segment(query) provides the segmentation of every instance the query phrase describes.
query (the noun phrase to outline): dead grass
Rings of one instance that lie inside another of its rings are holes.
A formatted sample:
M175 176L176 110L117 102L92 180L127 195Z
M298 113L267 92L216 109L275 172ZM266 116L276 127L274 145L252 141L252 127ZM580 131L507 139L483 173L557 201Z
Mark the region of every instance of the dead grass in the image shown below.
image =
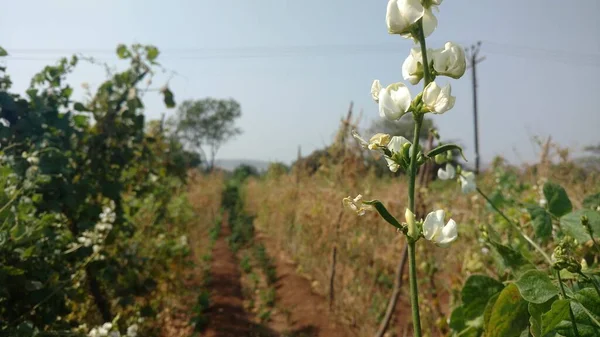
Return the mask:
M328 290L332 248L337 245L338 253L335 301L336 314L361 336L369 336L373 334L384 312L394 279L394 274L404 243L403 237L372 211L361 218L349 211L342 212L339 233L336 235L336 224L342 210L341 198L362 194L367 199L379 199L401 220L406 204L406 178L378 178L365 172L364 168L345 168L345 172L364 172L363 176L345 175L340 179L339 168L328 166L310 177L297 173L250 180L245 187L245 205L248 212L256 216L255 227L276 242L278 248L294 258L298 265L298 272L313 281L314 291L326 295ZM439 249L423 241L419 243L418 255L422 294L423 325L430 335L440 335L451 307L458 297L463 283L470 273L496 273L490 266L490 257L482 254L478 236L480 224L493 224L498 220L487 208L484 200L476 195L463 195L458 185L452 182L436 181L422 192L423 201L429 210L446 209L459 225L459 242L446 249ZM586 195L599 191L598 174L584 174L566 160L557 164L547 161L542 165L517 168L499 165L504 171L516 171L519 182L534 185L545 178L563 184L577 209ZM479 183L483 190L491 191L496 188L498 175L490 171L480 176ZM512 196L526 202L537 203L540 193L531 188ZM527 222L527 213L515 207L509 215ZM409 317L396 317L396 326L404 326ZM431 289L434 285L437 299Z

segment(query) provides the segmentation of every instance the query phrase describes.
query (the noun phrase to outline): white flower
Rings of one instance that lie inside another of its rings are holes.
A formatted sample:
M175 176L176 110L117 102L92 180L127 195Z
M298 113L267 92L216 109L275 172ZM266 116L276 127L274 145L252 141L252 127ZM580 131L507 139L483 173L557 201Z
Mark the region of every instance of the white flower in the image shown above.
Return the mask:
M378 133L371 137L369 141L368 148L371 150L377 150L383 147L385 147L390 143L391 139L390 134Z
M425 37L429 36L435 29L437 25L437 20L430 9L434 2L442 2L440 1L433 1L429 4L429 8L424 7L420 0L389 0L387 7L386 20L389 34L399 34L407 38L413 37L410 31L412 27L419 19L423 18L423 28Z
M435 82L429 83L424 90L423 97L423 102L428 111L437 114L441 114L449 110L454 106L455 102L455 97L451 95L451 88L450 84L448 84L442 88L438 86Z
M411 96L408 88L401 82L391 84L385 88L380 90L378 96L379 110L380 116L392 120L398 120L406 113L407 113L411 105Z
M401 136L393 136L387 146L389 150L392 154L392 157L396 157L397 158L392 158L385 155L385 159L388 165L388 167L392 172L396 172L400 167L396 160L404 151L404 147L409 147L412 145L409 140ZM395 156L395 154L400 154L399 156Z
M402 66L402 70L403 78L408 81L413 85L415 85L423 78L424 74L424 70L422 62L422 54L420 46L412 47L409 55L404 62ZM431 55L434 50L428 49L427 51L428 63L431 63L432 60Z
M371 95L373 99L376 103L379 103L379 94L382 88L379 80L374 80L372 84L371 91Z
M98 336L103 337L107 337L108 335L108 330L103 327L99 327L101 328L98 328Z
M457 239L457 223L452 219L450 219L445 226L444 221L445 214L443 210L438 210L428 214L423 224L423 235L426 239L431 241L441 247L445 247Z
M115 330L115 331L110 332L108 337L121 337L121 336L120 332Z
M10 122L6 119L4 118L0 118L0 124L4 126L4 127L8 127L10 126Z
M462 192L466 194L472 192L476 190L475 174L472 172L467 171L463 171L459 177L460 183L461 184Z
M439 168L437 174L439 179L443 180L454 179L456 172L455 168L449 163L447 163L444 170L444 168Z
M137 337L138 330L138 326L137 324L133 324L127 328L127 337Z
M98 245L93 245L92 248L93 252L96 253L100 252L102 247Z
M362 201L362 195L358 194L356 198L352 199L351 197L344 198L343 201L344 206L354 211L360 216L364 215L365 214L367 210L371 210L373 206L365 204Z
M112 323L108 322L107 322L103 324L102 327L103 328L107 330L108 331L110 331L111 330L113 326Z
M461 77L465 73L466 67L466 60L464 50L460 45L452 42L447 42L444 47L433 51L431 57L435 71L440 75L442 75L457 79Z
M100 336L97 328L93 328L88 334L88 337L98 337Z

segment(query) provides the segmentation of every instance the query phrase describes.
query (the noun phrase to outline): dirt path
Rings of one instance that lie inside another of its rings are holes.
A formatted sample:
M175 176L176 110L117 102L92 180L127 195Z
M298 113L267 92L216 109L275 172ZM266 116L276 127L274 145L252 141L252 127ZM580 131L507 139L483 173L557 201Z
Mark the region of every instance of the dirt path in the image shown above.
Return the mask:
M269 337L278 335L273 332L252 322L243 307L243 300L242 289L240 281L240 274L237 261L226 241L226 237L230 235L230 229L225 216L224 217L220 235L213 249L213 255L211 267L211 276L210 289L211 287L210 305L208 313L209 319L209 324L203 336L210 337L243 337L241 336Z
M284 308L287 318L283 323L281 318L274 321L271 327L286 336L295 337L348 337L353 336L349 330L340 324L336 320L329 312L326 299L314 293L308 280L298 275L294 263L276 250L275 246L263 233L257 233L256 239L264 244L269 254L275 260L278 279L276 283L277 298L276 305L280 310Z

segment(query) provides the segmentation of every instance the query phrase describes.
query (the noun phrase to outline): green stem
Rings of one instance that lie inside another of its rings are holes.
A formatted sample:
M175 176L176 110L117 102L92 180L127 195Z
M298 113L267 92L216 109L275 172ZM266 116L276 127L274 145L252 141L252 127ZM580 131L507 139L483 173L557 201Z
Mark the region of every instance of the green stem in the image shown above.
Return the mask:
M421 329L419 309L418 290L416 271L416 258L415 254L416 248L416 242L410 239L408 240L409 266L409 275L410 295L410 299L412 311L412 316L414 335L416 337L421 337Z
M477 187L476 189L479 194L487 201L490 206L510 224L523 238L543 256L547 261L549 265L553 264L551 259L541 247L535 243L535 241L529 237L526 233L523 232L519 226L512 221L498 208L495 205L487 195L485 194Z
M410 293L412 313L413 327L415 337L422 337L419 308L416 261L416 242L417 238L408 238L409 264L409 273ZM417 155L419 147L419 137L424 115L420 112L414 112L413 116L415 124L414 128L413 141L410 156L410 166L408 172L409 176L408 193L410 211L415 214L415 188L417 172ZM422 59L424 67L424 88L431 82L431 77L427 55L426 43L424 34L422 20L418 21L418 30L415 32L418 37L422 52Z
M569 312L574 332L574 333L576 337L580 337L576 324L576 321L570 305L570 302L569 304ZM557 277L562 295L564 299L567 299L566 292L565 292L563 283L560 274L560 270L557 270Z

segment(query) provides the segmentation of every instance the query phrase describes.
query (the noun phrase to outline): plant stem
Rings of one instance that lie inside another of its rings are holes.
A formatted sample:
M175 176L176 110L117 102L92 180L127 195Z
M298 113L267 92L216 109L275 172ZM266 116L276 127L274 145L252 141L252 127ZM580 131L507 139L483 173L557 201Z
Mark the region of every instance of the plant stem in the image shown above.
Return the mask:
M419 309L418 292L416 262L416 238L408 238L410 296L411 300L413 327L415 337L421 337L421 327ZM410 211L414 214L415 210L415 188L417 172L417 155L419 148L419 137L424 115L419 111L413 113L413 117L415 124L414 128L413 141L410 156L411 156L410 165L408 172L409 176L408 192L409 206ZM425 38L423 30L422 18L418 23L418 30L415 32L418 37L422 52L422 63L424 66L424 88L431 82L431 75L429 69L429 64L427 58L427 51Z
M416 242L410 239L408 241L409 265L409 272L410 294L410 299L412 311L412 316L414 335L416 337L421 337L421 329L419 309L418 294L417 278L416 271L416 258L415 254L416 246Z
M569 312L574 332L574 333L576 337L580 337L576 324L576 321L570 305L570 302L569 304ZM557 277L562 295L564 299L568 299L565 292L564 287L560 274L560 270L557 270Z
M512 226L513 226L516 231L533 247L546 259L549 265L553 264L551 259L541 247L535 243L535 241L529 237L526 233L524 233L520 227L511 220L498 208L495 205L489 198L489 197L480 190L479 187L476 187L477 192L481 195L496 212L500 215Z

